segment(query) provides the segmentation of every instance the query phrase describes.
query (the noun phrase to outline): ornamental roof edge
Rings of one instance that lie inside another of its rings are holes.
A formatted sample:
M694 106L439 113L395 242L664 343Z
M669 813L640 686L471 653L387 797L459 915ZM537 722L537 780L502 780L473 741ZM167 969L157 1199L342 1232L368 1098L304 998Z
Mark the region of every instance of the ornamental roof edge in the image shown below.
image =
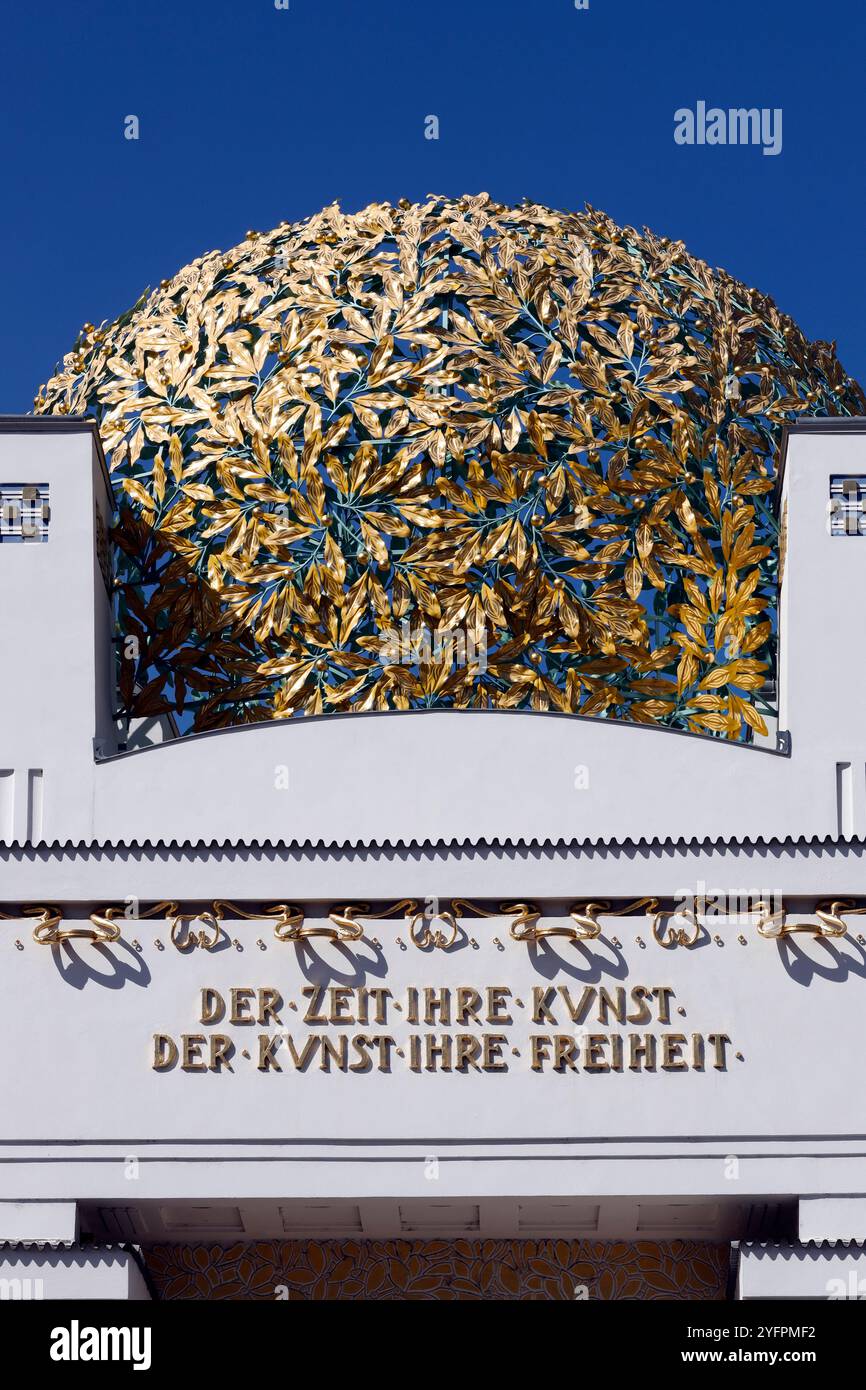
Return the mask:
M530 840L526 839L390 840L361 839L342 841L271 839L256 841L238 838L215 841L185 839L128 841L121 839L37 842L31 840L0 842L0 860L11 857L15 851L37 854L84 853L99 851L129 851L140 853L163 851L222 853L230 851L250 851L264 854L275 851L292 851L309 854L334 853L354 853L471 852L475 853L513 851L533 853L600 852L680 855L721 851L730 852L748 851L753 854L816 850L850 849L866 854L866 837L813 836L775 838L701 837L620 839L602 838Z
M112 498L115 496L112 479L106 460L97 421L94 417L81 415L51 415L41 416L0 413L0 434L18 434L25 432L40 434L66 434L87 433L91 435L104 481Z

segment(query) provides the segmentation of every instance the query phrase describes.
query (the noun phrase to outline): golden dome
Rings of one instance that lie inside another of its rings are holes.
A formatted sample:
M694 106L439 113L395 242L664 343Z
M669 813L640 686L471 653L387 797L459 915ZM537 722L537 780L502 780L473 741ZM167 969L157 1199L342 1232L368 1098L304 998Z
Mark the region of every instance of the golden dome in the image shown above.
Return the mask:
M184 724L202 728L299 713L436 706L548 709L652 722L739 738L761 728L774 668L777 527L770 500L782 425L800 416L864 413L864 393L843 373L830 344L810 343L770 299L688 254L681 243L620 227L600 212L563 213L530 203L506 208L483 195L369 207L352 216L333 206L303 222L248 236L228 253L210 252L149 293L115 323L86 328L36 402L37 412L93 413L124 498L117 529L120 639L122 701L130 714L179 710Z

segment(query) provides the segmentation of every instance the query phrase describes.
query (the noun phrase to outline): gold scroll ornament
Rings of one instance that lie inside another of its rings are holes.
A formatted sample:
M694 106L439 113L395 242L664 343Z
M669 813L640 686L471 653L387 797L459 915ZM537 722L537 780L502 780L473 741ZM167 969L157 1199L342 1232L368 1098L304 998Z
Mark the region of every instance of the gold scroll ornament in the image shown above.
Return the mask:
M679 946L691 948L697 944L701 934L701 925L695 904L690 907L676 907L669 909L659 909L656 902L652 926L652 933L656 943L667 949ZM671 925L669 920L674 916L682 917L690 924L688 929Z
M274 919L274 934L277 939L283 941L291 941L299 939L299 933L302 934L305 915L303 910L289 904L279 904L249 912L228 901L217 900L214 904L214 914L217 920L221 924L225 915L232 916L245 920L267 920Z
M420 909L416 900L403 899L375 911L369 904L352 904L330 910L327 923L303 923L303 916L296 925L281 935L281 939L294 940L322 937L335 941L358 941L364 937L364 925L358 918L380 921L402 914L409 920L409 934L414 944L421 948L433 946L445 949L454 944L458 935L457 924L452 912L438 912L428 919L427 914ZM441 922L447 930L434 927L434 922Z
M218 945L221 934L220 926L214 913L209 911L201 911L181 914L176 904L170 904L171 910L166 916L170 929L171 941L179 951L186 952L198 947L211 951ZM202 928L197 930L192 927L193 922L201 922Z
M512 917L508 932L513 940L530 943L560 936L571 941L590 940L600 937L602 929L597 917L599 913L615 916L624 916L645 907L652 911L658 907L657 900L644 898L615 909L607 901L576 904L569 913L570 922L539 925L540 911L535 905L523 902L502 904L497 911L489 911L463 899L454 899L453 908L459 912L468 911L478 916L489 918L503 915Z
M363 938L364 926L355 919L361 917L371 920L384 920L402 913L409 919L409 934L415 945L423 948L431 945L446 949L456 941L458 932L456 921L450 912L438 913L429 919L414 900L404 899L376 911L366 904L358 905L349 905L339 910L334 908L329 915L330 926L319 926L307 928L301 935L324 935L336 940L357 940ZM431 924L436 921L442 921L447 928L447 934Z
M757 926L758 933L765 938L778 939L796 933L809 933L818 937L840 937L846 935L847 927L844 916L866 913L866 905L859 905L849 900L834 900L829 903L821 903L814 909L819 922L788 922L785 907L773 911L767 902L758 903L756 909L760 914Z
M409 922L409 935L415 945L422 949L432 946L447 950L457 940L458 930L453 914L449 912L439 912L428 917L415 900L404 899L374 913L366 906L345 908L342 914L332 912L330 920L350 926L356 926L360 936L362 929L354 921L354 915L360 915L375 920L381 920L403 913ZM432 925L439 920L448 928L446 933Z
M643 908L654 912L658 907L658 901L654 898L643 898L631 902L620 908L614 909L609 902L589 902L583 905L576 905L569 914L578 929L574 939L596 939L601 934L601 924L596 920L599 913L612 916L626 916Z
M532 904L523 902L503 904L495 911L485 909L470 901L458 898L453 900L452 907L454 912L462 916L467 913L484 918L494 918L498 916L508 916L512 918L509 928L510 936L516 940L524 940L537 939L537 922L541 914L539 909ZM551 929L547 934L562 934L555 929ZM536 933L530 937L529 933Z
M304 910L287 904L281 904L254 912L247 912L228 902L216 903L215 909L221 921L223 913L231 913L247 919L275 918L274 933L278 940L293 942L319 938L335 941L358 941L364 937L364 925L356 918L363 917L373 920L383 919L402 911L415 912L418 906L410 900L404 900L376 912L367 904L349 905L331 910L326 921L306 922Z
M455 944L459 934L459 928L453 911L440 911L430 914L418 909L417 904L413 902L408 910L411 915L409 931L413 943L420 949L436 948L446 950ZM446 927L445 931L433 924L440 922ZM456 904L452 903L452 908L456 908Z
M97 943L115 943L121 938L121 920L140 921L177 908L175 903L161 902L145 912L141 912L134 918L128 918L124 907L110 906L91 913L87 921L64 920L62 913L54 908L23 908L23 915L37 915L41 918L33 930L33 939L40 944L56 945L71 939L82 939Z

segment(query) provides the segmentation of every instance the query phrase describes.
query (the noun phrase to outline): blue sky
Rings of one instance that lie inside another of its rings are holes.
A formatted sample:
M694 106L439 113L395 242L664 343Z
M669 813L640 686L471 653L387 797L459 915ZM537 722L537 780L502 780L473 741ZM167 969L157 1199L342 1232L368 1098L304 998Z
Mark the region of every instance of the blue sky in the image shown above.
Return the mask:
M572 0L290 0L286 11L265 0L45 0L5 10L0 115L3 264L0 411L24 412L83 322L114 318L150 286L204 251L237 243L246 231L304 217L337 198L348 211L374 200L485 190L502 202L529 197L563 209L593 203L617 220L683 239L691 251L768 292L813 337L836 339L846 370L866 380L866 295L863 59L866 7L852 0L593 0L580 12ZM783 148L775 158L754 147L677 146L673 112L701 101L710 106L783 108ZM124 117L139 117L139 140L124 139ZM439 140L424 139L425 116L439 118Z

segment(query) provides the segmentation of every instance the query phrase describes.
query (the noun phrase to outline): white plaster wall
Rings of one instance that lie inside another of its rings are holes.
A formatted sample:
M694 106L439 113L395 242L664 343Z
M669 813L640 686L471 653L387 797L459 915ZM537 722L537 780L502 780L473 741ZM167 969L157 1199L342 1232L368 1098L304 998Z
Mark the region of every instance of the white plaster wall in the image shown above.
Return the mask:
M51 512L47 544L0 544L0 768L12 774L5 789L13 801L11 841L63 837L87 824L92 816L95 737L113 748L110 718L111 619L109 603L97 561L95 537L96 507L109 517L107 476L92 428L47 429L32 422L10 432L7 421L0 423L0 482L48 484ZM32 804L31 785L34 772L42 773L41 810Z
M754 1246L743 1249L740 1259L736 1298L743 1300L756 1299L793 1300L816 1299L862 1299L866 1290L866 1253L862 1246L836 1249L784 1245L777 1247ZM811 1350L810 1341L804 1341L802 1350Z
M45 1300L136 1300L149 1301L150 1296L142 1275L132 1256L125 1251L81 1250L32 1250L0 1251L0 1288L3 1298L32 1301Z
M541 1144L567 1138L583 1143L626 1142L635 1152L650 1153L660 1140L677 1147L719 1140L726 1155L742 1142L789 1142L808 1151L812 1140L854 1136L866 1143L866 1098L859 1083L866 952L854 939L826 944L803 935L791 950L729 926L705 933L696 949L664 949L653 940L647 919L602 917L605 938L577 945L558 940L532 947L509 940L507 919L465 920L455 949L423 951L409 943L405 924L370 923L362 943L309 942L299 946L274 941L265 923L228 923L219 950L179 952L162 924L135 924L116 947L70 942L63 949L26 945L4 950L4 1004L0 1026L1 1054L16 1061L0 1075L0 1142L6 1144L165 1141L405 1142L494 1140ZM726 1070L715 1070L708 1041L704 1072L654 1070L623 1073L530 1071L529 1035L579 1032L727 1033ZM320 1071L318 1055L303 1073L291 1065L283 1041L275 1054L284 1071L257 1071L258 1034L293 1035L299 1050L309 1032L329 1033L391 1035L407 1056L392 1055L392 1072ZM558 1023L531 1023L532 990L568 986L573 999L596 986L665 986L671 989L670 1023L600 1023L592 1006L585 1022L572 1022L562 995L554 1004ZM406 1015L408 987L507 987L512 1025L409 1026ZM409 1035L446 1032L503 1034L506 1073L409 1071ZM387 986L403 1009L389 1005L387 1024L304 1026L305 984ZM152 1034L228 1034L237 1046L231 1072L152 1071ZM200 990L215 986L228 999L231 987L277 988L284 999L280 1024L223 1026L199 1023Z

